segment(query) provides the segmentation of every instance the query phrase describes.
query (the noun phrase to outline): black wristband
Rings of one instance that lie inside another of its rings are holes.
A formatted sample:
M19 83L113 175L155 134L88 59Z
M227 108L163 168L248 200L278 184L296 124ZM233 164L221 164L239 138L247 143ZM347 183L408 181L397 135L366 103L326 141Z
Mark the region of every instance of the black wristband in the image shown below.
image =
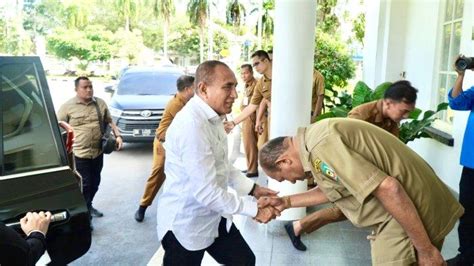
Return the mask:
M256 188L257 184L255 182L251 190L248 195L254 196L253 195L253 194Z

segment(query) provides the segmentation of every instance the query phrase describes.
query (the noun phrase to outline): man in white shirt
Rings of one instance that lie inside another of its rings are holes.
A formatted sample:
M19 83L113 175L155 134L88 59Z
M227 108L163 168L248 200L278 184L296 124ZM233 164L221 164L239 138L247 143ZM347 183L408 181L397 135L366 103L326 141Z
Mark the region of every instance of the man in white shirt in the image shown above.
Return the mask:
M237 81L234 74L226 64L218 61L206 61L199 65L196 72L195 83L196 94L176 116L167 131L164 146L166 153L165 172L167 177L158 204L157 228L158 236L165 251L163 265L200 265L206 250L218 263L228 265L255 265L255 256L232 221L232 214L239 214L252 217L261 222L266 222L280 214L274 207L258 209L257 204L249 195L257 197L268 195L277 195L275 191L259 186L244 176L228 162L227 138L223 125L223 117L230 112L237 95L236 89ZM232 187L240 196L228 191L228 186Z

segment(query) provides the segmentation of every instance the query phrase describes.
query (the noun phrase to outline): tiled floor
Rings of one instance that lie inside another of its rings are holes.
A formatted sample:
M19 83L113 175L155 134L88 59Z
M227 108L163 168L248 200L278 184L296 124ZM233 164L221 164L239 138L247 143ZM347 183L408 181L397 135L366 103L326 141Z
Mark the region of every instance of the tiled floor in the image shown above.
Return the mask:
M285 221L274 221L266 225L257 223L248 217L238 216L234 216L234 222L239 229L256 256L257 261L257 265L325 265L333 266L340 265L371 265L370 254L370 246L366 236L370 234L370 230L357 228L347 221L327 225L312 234L302 236L302 240L309 249L304 252L296 250L292 245L283 227ZM445 240L442 252L444 258L447 259L455 256L458 245L457 230L455 229L449 234ZM161 265L162 257L162 249L160 249L150 262L149 265ZM219 265L207 254L204 258L202 265ZM245 167L243 159L241 156L235 162L236 167L243 169ZM260 185L266 183L264 177L259 177L257 181ZM324 206L308 208L308 213L324 207Z

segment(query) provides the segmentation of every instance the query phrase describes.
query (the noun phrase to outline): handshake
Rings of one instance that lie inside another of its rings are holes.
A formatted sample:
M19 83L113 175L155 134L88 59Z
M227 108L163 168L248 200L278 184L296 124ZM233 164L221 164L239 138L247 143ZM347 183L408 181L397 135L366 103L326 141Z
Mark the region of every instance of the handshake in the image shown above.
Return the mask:
M258 212L254 219L261 223L267 223L278 216L280 216L282 211L291 207L291 202L289 196L281 197L265 197L267 196L258 198Z

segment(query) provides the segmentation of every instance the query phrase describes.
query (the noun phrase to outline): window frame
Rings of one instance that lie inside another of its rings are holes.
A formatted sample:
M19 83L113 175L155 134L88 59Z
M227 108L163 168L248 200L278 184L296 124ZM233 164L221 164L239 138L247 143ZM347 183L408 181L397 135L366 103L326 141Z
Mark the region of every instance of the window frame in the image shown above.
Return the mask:
M4 164L5 163L4 159L5 155L3 135L3 115L0 115L0 135L2 138L0 141L0 180L11 175L23 175L33 171L64 166L68 166L65 144L63 142L52 100L46 78L45 73L39 58L35 56L16 57L10 56L5 57L1 57L0 66L11 65L24 65L33 66L37 84L41 87L40 92L41 99L44 104L43 108L48 125L50 131L52 135L52 140L58 153L59 165L52 167L48 166L40 167L23 171L6 174ZM3 91L0 89L0 99L3 99ZM0 108L3 107L3 101L0 100ZM57 124L58 126L52 126Z

